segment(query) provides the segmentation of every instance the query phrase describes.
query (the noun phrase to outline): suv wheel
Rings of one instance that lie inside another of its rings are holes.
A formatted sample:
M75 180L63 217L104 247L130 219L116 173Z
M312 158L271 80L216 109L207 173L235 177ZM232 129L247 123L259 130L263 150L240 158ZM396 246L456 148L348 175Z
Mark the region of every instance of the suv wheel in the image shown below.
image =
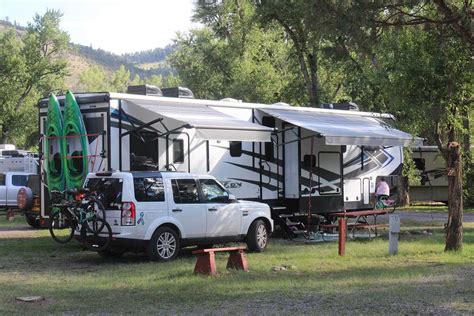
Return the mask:
M266 247L268 243L269 234L268 233L268 229L266 225L263 221L258 219L253 222L250 227L246 239L247 246L249 251L258 252L263 252Z
M180 248L178 235L173 228L166 227L161 227L154 233L147 247L147 254L150 259L157 261L169 261L173 259L178 255Z

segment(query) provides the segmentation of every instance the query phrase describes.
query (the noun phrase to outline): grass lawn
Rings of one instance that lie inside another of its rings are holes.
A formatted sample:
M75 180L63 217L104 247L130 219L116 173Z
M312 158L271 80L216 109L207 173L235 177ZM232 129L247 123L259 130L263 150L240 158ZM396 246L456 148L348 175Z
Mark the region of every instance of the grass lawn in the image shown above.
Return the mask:
M21 226L28 226L26 222L26 221L25 217L17 213L15 213L15 217L14 221L7 221L6 218L6 214L7 214L6 210L0 210L0 229L3 228L13 228Z
M422 212L433 213L448 213L448 206L446 205L410 205L409 207L403 208L397 208L397 211ZM464 206L463 213L474 213L474 207L472 206Z
M464 247L462 254L444 253L442 227L423 222L424 228L412 223L403 229L412 231L400 235L399 255L391 257L387 255L388 243L385 237L370 241L351 241L347 243L346 257L337 257L337 243L306 244L294 241L273 239L265 254L248 254L250 273L225 270L225 255L217 255L219 277L212 278L192 275L195 259L188 250L175 261L168 263L150 262L142 255L130 254L120 259L106 260L91 252L83 251L77 243L58 245L50 238L47 230L33 231L29 236L12 238L0 235L0 314L107 314L111 313L156 314L317 314L402 314L423 313L446 314L474 314L474 223L465 224ZM45 301L34 303L16 302L16 296L40 295L45 297ZM272 266L293 265L294 267L285 271L272 271ZM428 228L432 234L414 234L413 230L421 231ZM16 225L25 226L19 220Z

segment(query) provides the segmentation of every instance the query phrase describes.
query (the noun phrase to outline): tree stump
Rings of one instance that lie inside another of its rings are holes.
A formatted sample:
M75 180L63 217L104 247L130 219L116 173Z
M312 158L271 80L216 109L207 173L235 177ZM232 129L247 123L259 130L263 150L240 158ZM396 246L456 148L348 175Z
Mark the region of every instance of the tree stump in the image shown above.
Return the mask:
M445 251L458 251L462 249L463 229L463 199L462 176L462 169L460 145L456 142L449 142L447 150L447 158L448 191L448 208L449 206L448 221L446 227L446 240Z

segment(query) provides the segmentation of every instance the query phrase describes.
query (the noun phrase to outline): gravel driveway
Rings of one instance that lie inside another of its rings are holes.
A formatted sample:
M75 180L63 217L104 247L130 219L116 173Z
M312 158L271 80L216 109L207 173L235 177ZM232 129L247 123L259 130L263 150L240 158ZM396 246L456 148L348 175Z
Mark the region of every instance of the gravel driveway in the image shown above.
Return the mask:
M448 213L430 212L419 212L399 211L394 213L400 216L401 221L405 220L418 221L434 221L447 222L448 217ZM474 213L464 213L463 216L463 222L474 222Z

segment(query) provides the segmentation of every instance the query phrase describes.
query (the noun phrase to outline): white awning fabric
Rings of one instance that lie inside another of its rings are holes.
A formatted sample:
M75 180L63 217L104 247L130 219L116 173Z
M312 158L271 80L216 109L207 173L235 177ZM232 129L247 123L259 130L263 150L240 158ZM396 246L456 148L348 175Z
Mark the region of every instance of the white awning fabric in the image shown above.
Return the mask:
M210 140L243 141L266 142L271 141L271 135L273 129L246 121L224 114L205 105L193 104L179 106L140 100L124 100L155 113L160 117L172 119L183 124L183 128L191 128L195 129L195 137L199 139Z
M298 110L276 109L260 109L265 113L286 122L315 132L325 138L326 145L349 145L372 146L418 146L423 140L394 128L382 120L377 118L350 114L333 113Z

